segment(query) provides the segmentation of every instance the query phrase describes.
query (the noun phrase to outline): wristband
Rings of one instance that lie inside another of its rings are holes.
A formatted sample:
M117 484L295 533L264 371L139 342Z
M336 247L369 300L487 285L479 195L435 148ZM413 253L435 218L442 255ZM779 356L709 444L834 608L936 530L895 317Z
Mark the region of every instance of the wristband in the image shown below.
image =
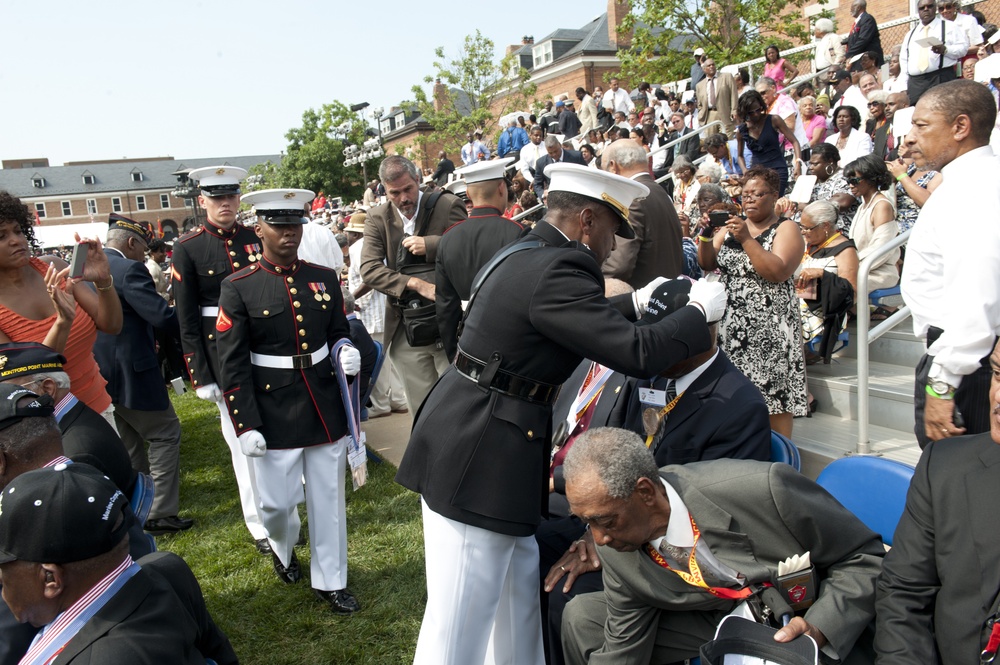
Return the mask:
M908 173L903 173L896 177L896 180L900 182L905 178L909 177Z
M925 392L930 396L939 399L947 400L951 400L955 397L955 392L953 391L946 394L938 394L929 384L925 386Z
M711 243L713 239L712 237L704 236L699 236L699 241L704 242Z

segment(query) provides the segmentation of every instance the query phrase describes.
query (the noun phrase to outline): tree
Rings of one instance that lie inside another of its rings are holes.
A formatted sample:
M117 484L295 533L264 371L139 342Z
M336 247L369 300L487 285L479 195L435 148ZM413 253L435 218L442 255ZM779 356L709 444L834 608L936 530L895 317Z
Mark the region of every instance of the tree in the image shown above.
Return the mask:
M303 114L301 127L290 129L285 136L289 142L285 156L271 181L281 187L309 189L315 192L322 191L351 201L363 195L364 185L361 166L344 167L344 147L348 144L360 145L365 141L367 125L349 107L338 101L323 105L319 110L307 109Z
M467 134L481 128L487 137L497 133L497 119L508 113L519 110L527 110L538 86L529 82L530 76L512 53L498 63L494 61L495 46L492 40L483 36L478 29L474 35L466 36L459 56L447 63L443 47L435 48L434 76L426 76L423 83L430 84L439 81L447 88L440 109L436 109L433 87L430 98L420 85L412 87L419 113L435 130L433 134L419 137L415 141L424 150L429 143L440 144L443 150L453 152L465 143Z
M630 47L621 49L618 54L622 64L621 75L629 80L670 81L687 78L690 72L692 49L699 46L721 66L762 57L765 46L772 43L783 49L805 43L810 39L809 24L802 16L802 8L815 0L678 0L635 0L633 10L623 20L619 30L622 35L634 32Z

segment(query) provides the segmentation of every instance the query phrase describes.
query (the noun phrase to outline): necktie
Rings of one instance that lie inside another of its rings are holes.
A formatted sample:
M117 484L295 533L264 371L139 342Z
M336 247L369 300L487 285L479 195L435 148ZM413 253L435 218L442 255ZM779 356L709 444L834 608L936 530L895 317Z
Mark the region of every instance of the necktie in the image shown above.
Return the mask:
M714 77L708 80L708 104L709 108L715 107L716 103L716 96L714 84Z
M925 73L929 66L930 49L926 46L921 46L918 55L918 67L921 73ZM930 24L923 26L923 31L922 38L926 38L929 36L929 32Z
M672 566L681 570L688 570L689 561L691 549L679 547L669 544L664 537L660 544L660 553L671 560Z
M666 401L668 404L675 399L677 395L676 384L675 380L668 380L665 387Z

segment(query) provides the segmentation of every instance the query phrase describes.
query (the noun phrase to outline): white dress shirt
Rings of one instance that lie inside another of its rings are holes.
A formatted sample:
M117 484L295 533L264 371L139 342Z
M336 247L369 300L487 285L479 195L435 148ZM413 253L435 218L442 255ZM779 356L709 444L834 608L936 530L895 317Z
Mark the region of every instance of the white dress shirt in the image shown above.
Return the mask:
M927 26L919 23L909 32L904 40L900 55L900 61L901 71L910 76L929 74L934 72L941 68L953 67L969 50L969 43L965 31L958 27L954 22L945 20L938 16L933 19ZM932 51L928 55L928 64L926 69L922 70L919 65L919 54L922 47L915 42L923 37L926 27L927 36L940 39L942 34L942 22L944 26L944 39L946 50L945 54L940 56Z
M367 294L356 299L355 304L359 308L358 317L362 322L369 334L379 334L384 332L384 318L386 302L386 295L372 288ZM364 282L360 274L361 256L364 243L363 237L349 247L350 265L348 272L348 287L352 293L358 290Z
M533 170L538 158L547 153L543 142L536 144L530 142L521 149L519 157L521 165L520 169L522 176L530 183L534 178Z
M915 335L924 339L930 325L945 331L927 351L934 358L929 377L959 387L962 377L978 369L980 360L991 352L995 338L1000 332L1000 234L996 214L1000 207L1000 159L988 145L960 156L942 169L942 182L922 208L909 240L901 283L903 299L911 308Z
M613 112L621 112L627 114L636 108L628 92L624 88L620 88L616 91L610 89L605 92L603 99L606 101L611 100L614 105Z

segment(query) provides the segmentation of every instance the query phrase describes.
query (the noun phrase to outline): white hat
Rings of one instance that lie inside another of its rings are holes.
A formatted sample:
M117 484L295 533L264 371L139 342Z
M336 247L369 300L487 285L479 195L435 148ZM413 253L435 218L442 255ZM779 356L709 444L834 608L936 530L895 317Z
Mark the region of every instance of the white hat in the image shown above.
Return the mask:
M455 172L469 184L479 182L502 179L507 166L516 161L512 158L503 158L505 159L483 160L459 169Z
M644 185L634 180L603 171L575 164L562 162L548 165L545 169L545 175L550 178L549 192L563 191L579 194L608 205L623 221L616 234L627 239L635 238L634 232L628 221L628 211L633 202L643 199L649 194L649 189Z
M703 48L699 47L694 50L693 55L696 56L701 56L705 54L705 52Z
M1000 54L992 54L986 58L978 61L975 67L974 77L976 81L984 83L989 82L991 79L1000 78Z
M444 189L458 196L465 197L467 189L467 183L463 180L457 179L445 185Z
M226 196L234 194L240 194L240 182L247 177L248 171L239 167L227 166L211 166L193 170L188 173L188 179L197 182L199 187L206 196Z
M251 205L254 213L261 217L270 224L303 224L308 222L305 211L305 207L315 196L314 192L302 189L270 189L251 192L243 197L242 202Z

